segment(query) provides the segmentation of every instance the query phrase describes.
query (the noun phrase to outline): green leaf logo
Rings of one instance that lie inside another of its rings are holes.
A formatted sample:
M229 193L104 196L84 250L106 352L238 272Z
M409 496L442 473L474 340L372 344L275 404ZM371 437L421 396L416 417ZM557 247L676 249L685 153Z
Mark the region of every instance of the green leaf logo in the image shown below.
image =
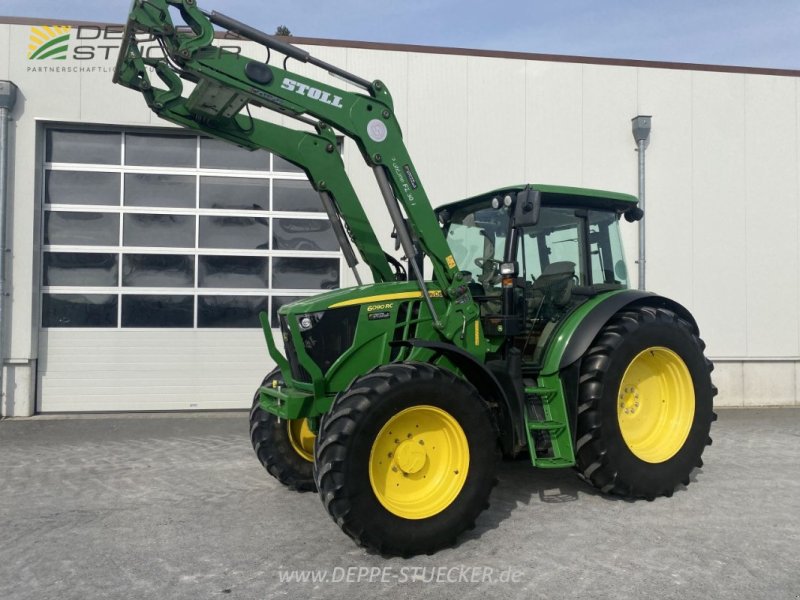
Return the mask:
M67 58L68 48L68 44L70 37L70 26L53 25L51 26L32 26L31 28L28 58L32 60L41 60L45 59L64 60Z

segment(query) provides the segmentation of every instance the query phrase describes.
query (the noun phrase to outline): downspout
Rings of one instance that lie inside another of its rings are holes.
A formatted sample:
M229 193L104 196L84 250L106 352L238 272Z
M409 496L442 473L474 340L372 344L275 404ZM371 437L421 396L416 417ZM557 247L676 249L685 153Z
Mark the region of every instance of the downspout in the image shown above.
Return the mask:
M638 224L638 290L646 290L645 280L646 242L645 216L643 216ZM645 141L641 140L637 142L638 160L638 195L639 201L638 206L644 213L645 207L645 170L646 166L645 153Z
M644 213L645 209L645 152L649 139L652 117L648 115L640 115L632 118L632 133L637 144L638 160L638 206ZM638 224L638 290L645 290L646 239L645 216L641 217Z
M6 222L8 194L8 157L9 153L8 140L9 118L16 102L17 88L15 84L9 81L0 81L0 405L3 404L5 393L4 370L6 357L5 348L5 341L7 328L5 306L6 288L5 284L6 276Z

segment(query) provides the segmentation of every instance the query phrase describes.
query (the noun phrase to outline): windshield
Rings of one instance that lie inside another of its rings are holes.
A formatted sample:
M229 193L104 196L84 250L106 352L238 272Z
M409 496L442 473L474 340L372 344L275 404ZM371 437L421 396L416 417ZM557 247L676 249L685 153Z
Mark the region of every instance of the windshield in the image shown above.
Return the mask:
M495 267L503 260L508 224L508 208L504 207L495 209L490 206L454 217L450 224L447 234L447 240L457 265L461 270L472 274L472 280L486 286L499 285L499 270Z

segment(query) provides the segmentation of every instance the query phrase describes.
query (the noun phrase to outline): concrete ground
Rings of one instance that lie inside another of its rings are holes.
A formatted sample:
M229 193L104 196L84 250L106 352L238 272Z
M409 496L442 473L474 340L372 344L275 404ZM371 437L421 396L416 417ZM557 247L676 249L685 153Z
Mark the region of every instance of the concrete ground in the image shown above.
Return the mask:
M694 474L693 483L670 498L632 503L603 497L577 479L571 471L536 471L522 461L502 464L491 507L456 547L431 556L388 560L358 549L326 515L316 494L295 494L284 489L263 471L248 445L246 414L164 415L7 420L0 422L0 595L1 599L212 598L332 597L367 598L386 593L399 597L472 598L762 598L795 600L800 597L800 409L722 410L713 431L714 445L706 450L705 467ZM297 582L296 578L327 577L327 582Z

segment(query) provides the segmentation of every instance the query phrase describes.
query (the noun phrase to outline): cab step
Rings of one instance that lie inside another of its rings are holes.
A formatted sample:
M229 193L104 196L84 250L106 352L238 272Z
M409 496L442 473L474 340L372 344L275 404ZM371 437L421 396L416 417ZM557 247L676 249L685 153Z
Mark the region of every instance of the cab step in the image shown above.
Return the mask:
M543 468L554 468L570 466L575 464L574 452L565 401L559 381L555 387L525 386L526 427L530 455L533 466Z

